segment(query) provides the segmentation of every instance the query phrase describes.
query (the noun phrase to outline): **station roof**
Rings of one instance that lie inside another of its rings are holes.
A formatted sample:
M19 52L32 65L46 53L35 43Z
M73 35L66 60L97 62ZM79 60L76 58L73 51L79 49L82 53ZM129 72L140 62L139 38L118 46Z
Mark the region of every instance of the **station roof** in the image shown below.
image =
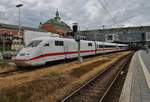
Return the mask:
M0 23L0 28L13 29L14 30L15 28L15 30L19 29L19 26L15 25L8 24ZM31 27L22 26L21 29L22 30L29 30L33 31L46 32L44 29L37 28Z
M138 31L143 32L141 31L146 32L144 31L149 32L150 32L150 26L136 26L132 27L124 27L112 28L98 29L86 30L80 31L83 32L91 32L95 31L98 32L96 31L103 32L125 32L132 31L130 32L134 31Z
M45 23L43 24L51 24L55 26L55 27L59 29L60 28L65 30L69 32L70 31L71 31L70 27L64 22L62 21L58 22L58 21L54 19L51 19L49 20Z

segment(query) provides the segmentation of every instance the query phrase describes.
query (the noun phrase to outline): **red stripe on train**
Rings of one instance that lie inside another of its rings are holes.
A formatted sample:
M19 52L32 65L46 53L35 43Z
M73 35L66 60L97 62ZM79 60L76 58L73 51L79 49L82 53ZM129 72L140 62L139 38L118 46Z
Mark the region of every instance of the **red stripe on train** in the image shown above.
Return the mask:
M20 59L16 59L16 61L25 61L34 60L45 57L51 56L55 56L67 54L75 54L79 52L75 51L73 52L62 52L50 53L41 55L33 58L24 60ZM80 53L93 52L95 52L95 50L87 50L83 51L80 51Z
M16 59L16 61L25 61L34 60L45 57L51 56L55 56L67 54L75 54L79 52L75 51L73 52L62 52L50 53L41 55L33 58L24 60L22 59ZM106 50L104 51L109 50L111 49L105 49L101 48L101 49L94 50L90 50L80 51L80 53L94 52L97 51L102 51ZM110 50L112 50L116 49L114 48L112 49Z

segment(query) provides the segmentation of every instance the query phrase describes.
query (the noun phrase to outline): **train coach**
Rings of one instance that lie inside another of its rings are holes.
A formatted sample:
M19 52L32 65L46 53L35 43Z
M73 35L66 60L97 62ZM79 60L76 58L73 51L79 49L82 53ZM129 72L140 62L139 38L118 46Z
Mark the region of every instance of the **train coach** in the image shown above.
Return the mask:
M17 55L15 59L15 62L17 66L25 67L26 66L34 66L43 65L47 63L48 62L59 60L66 59L76 58L78 55L78 46L77 42L73 39L62 38L54 37L41 37L39 38L33 39L30 43L21 50ZM123 44L109 43L105 42L91 41L81 40L80 43L80 54L82 57L92 55L109 52L119 51L121 50L125 50L127 49L127 45Z

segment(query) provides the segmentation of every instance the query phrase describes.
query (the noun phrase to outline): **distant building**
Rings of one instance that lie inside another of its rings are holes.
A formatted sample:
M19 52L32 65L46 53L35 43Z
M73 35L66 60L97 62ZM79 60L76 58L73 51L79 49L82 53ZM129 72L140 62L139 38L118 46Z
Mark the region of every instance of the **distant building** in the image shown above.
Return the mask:
M19 36L18 29L19 29L17 25L13 25L0 23L0 51L5 50L15 50L19 49L20 45L23 45L22 40L23 42L23 38L24 30L29 30L33 31L46 32L45 30L37 28L27 27L21 27L21 32Z
M98 41L114 42L123 43L132 44L130 43L135 44L139 46L144 46L142 45L148 44L150 48L150 26L140 26L138 27L127 27L117 28L101 29L85 30L80 32L80 35L85 36L87 40Z
M61 36L66 36L64 35L68 32L71 32L72 31L70 27L65 23L62 21L59 15L58 9L56 12L56 16L54 18L47 21L43 24L40 25L40 28L46 30L46 31L59 34Z

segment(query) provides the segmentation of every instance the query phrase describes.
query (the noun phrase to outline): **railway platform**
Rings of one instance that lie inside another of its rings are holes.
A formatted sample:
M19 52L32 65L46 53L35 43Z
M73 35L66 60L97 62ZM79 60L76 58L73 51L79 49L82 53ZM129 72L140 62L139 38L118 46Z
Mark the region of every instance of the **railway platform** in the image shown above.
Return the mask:
M147 52L143 50L139 50L141 51L138 51L134 54L130 64L129 70L124 84L122 92L120 97L119 102L150 102L150 49L148 54Z

